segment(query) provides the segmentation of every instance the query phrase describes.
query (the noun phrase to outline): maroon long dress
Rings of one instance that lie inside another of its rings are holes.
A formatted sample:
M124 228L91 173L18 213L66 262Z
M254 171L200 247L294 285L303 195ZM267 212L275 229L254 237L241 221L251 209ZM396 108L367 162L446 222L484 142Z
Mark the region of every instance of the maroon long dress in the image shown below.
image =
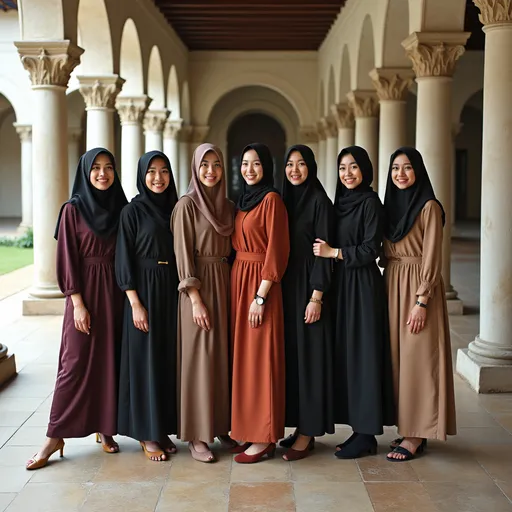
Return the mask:
M75 206L68 204L63 209L58 235L57 258L57 275L59 287L66 297L58 371L47 436L53 438L84 437L96 432L114 436L117 432L118 347L121 337L123 312L123 295L116 283L114 268L116 237L100 238L88 227ZM74 326L74 310L71 295L80 292L91 319L90 336L80 332Z

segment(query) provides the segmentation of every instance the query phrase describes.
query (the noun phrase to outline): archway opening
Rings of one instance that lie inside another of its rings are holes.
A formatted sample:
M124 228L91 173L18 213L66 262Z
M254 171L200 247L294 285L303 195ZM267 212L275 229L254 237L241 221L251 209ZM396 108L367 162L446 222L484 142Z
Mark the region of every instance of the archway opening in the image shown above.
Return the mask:
M261 113L248 113L240 116L231 123L228 130L226 164L228 171L228 181L227 185L229 198L236 201L241 193L242 182L239 160L244 147L253 142L260 142L268 146L274 158L274 185L280 188L282 183L284 166L283 160L286 147L286 136L285 131L279 122L269 115Z

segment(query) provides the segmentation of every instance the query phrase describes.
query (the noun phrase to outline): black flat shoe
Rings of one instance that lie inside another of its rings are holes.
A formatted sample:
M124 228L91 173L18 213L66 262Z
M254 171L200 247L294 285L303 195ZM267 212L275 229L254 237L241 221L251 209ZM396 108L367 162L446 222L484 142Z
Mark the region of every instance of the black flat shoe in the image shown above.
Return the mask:
M340 459L354 459L369 455L375 455L377 452L377 442L375 437L370 435L360 434L350 443L346 445L340 450L335 452L335 456Z
M417 448L415 453L410 452L409 450L401 446L396 446L391 452L400 454L404 456L404 458L395 458L388 455L386 459L391 462L404 462L409 461L414 459L416 455L419 455L423 453L427 443L427 439L423 439L419 446Z
M353 432L351 436L346 440L344 442L337 445L336 444L336 449L337 451L341 450L346 446L353 442L356 438L358 435L357 433Z
M287 437L279 442L279 446L286 448L291 448L297 439L298 435L296 433L292 434L291 434Z

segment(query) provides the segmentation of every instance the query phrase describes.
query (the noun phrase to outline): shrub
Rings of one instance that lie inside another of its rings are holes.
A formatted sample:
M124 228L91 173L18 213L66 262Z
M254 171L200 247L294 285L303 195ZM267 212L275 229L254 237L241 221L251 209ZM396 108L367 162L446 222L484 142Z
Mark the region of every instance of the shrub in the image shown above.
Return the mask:
M12 237L0 237L0 246L10 247L27 248L33 248L33 232L32 228L28 228L24 234L16 238Z

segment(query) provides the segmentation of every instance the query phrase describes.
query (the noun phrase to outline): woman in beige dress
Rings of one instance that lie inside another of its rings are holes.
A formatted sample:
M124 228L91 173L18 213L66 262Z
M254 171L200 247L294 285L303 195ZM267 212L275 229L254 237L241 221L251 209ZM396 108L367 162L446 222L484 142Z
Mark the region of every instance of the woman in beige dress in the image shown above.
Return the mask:
M195 150L192 161L192 178L187 192L178 202L173 212L171 220L179 279L178 345L179 419L178 435L182 441L189 441L189 449L194 459L203 462L214 462L215 458L207 443L212 443L217 436L225 447L232 448L237 445L228 435L230 428L230 378L228 313L229 309L230 269L228 261L231 251L231 236L234 226L234 204L226 198L223 156L220 149L210 144L202 144Z
M384 264L389 306L390 335L395 395L397 402L399 439L395 440L387 457L388 461L399 462L410 460L418 453L423 452L427 439L446 440L446 436L456 434L455 408L449 325L444 286L441 274L442 264L442 242L445 214L442 206L436 198L421 155L415 148L404 147L399 149L391 156L384 205L386 215L384 249Z

